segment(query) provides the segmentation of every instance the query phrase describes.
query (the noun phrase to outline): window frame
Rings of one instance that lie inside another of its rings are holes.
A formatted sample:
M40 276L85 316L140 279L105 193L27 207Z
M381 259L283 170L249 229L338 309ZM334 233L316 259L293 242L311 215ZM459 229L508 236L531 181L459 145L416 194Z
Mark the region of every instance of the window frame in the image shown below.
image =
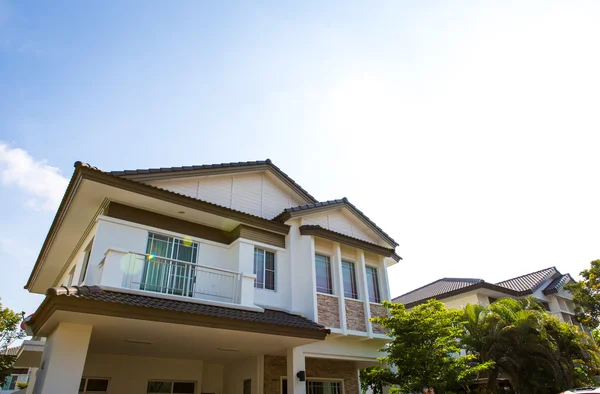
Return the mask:
M145 393L148 394L154 394L152 393L148 393L148 384L151 382L158 382L167 383L165 382L171 383L171 387L170 394L174 394L174 383L190 383L194 384L194 389L193 393L196 394L198 386L197 381L180 380L158 379L147 379Z
M87 387L89 379L90 380L106 380L107 382L107 388L105 392L107 393L111 392L108 390L110 390L111 378L107 377L84 376L83 376L81 378L83 381L85 378L85 382L84 386L83 391L78 391L78 393L98 393L98 391L87 391Z
M75 276L76 265L74 265L69 272L67 278L67 287L71 287L73 284L73 283Z
M309 381L314 382L339 382L340 384L340 394L344 394L345 392L345 387L344 383L345 383L343 378L316 378L318 377L313 378L307 377L305 383L307 386ZM287 376L280 376L280 387L279 394L283 394L283 384L285 381L287 386L287 377ZM306 391L307 393L308 394L308 386ZM286 388L286 394L287 392L287 387Z
M331 256L317 252L316 251L314 255L315 263L315 282L316 292L319 293L329 295L335 295L335 290L333 280L332 264L332 260ZM329 286L328 291L324 291L319 289L317 272L317 256L326 258L327 265L328 269L327 285Z
M367 281L367 290L369 294L367 294L368 302L373 303L380 304L382 300L381 291L381 282L379 274L379 267L374 266L370 265L365 265L365 274ZM369 276L368 274L370 268L375 274L375 281L369 280ZM375 285L377 286L373 289L374 297L373 301L371 298L371 291L370 286L372 286Z
M254 282L254 287L257 289L272 291L277 291L277 255L276 251L267 249L262 247L254 246L253 259L253 267L254 273L257 277ZM273 256L273 289L267 287L267 271L267 267L266 260L267 253L271 253ZM256 254L258 250L263 252L263 265L262 269L263 273L263 278L262 287L259 283L258 279Z
M79 285L83 284L87 275L87 270L89 266L90 256L91 258L91 253L95 237L92 237L92 238L84 250L84 254L82 263L82 267L79 280Z
M360 299L360 293L359 293L356 269L356 263L352 261L346 260L341 260L342 270L342 281L344 293L344 297L349 299L358 300ZM350 295L348 295L345 283L345 272L344 268L345 264L349 264L351 267L350 271L352 276L350 282L353 287L350 292Z

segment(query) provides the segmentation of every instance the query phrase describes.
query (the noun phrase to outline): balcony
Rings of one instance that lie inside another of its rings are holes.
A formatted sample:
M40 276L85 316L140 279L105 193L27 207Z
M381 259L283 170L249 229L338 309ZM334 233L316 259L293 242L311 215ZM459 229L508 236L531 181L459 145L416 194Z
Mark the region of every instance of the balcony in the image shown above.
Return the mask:
M254 285L255 275L168 258L134 252L127 252L110 249L105 252L105 257L100 264L101 274L100 284L105 286L118 287L151 294L157 296L161 295L197 299L220 304L234 304L254 307Z

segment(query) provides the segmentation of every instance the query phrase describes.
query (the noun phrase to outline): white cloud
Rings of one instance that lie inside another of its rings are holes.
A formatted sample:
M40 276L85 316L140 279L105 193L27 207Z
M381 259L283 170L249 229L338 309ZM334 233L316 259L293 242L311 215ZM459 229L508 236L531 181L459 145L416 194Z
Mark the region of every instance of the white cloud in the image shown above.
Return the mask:
M12 148L4 142L0 142L0 181L3 186L16 186L29 196L26 205L35 209L48 210L52 210L56 209L61 200L69 180L62 176L58 168L50 166L44 160L36 160L24 150L19 148Z

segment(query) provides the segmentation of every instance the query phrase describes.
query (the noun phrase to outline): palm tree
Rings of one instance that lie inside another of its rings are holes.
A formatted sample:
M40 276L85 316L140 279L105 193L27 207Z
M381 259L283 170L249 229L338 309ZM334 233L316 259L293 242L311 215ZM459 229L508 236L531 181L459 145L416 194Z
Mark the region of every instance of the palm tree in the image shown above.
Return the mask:
M486 307L479 305L466 305L461 323L464 331L462 342L467 351L478 355L481 362L493 361L495 365L487 371L487 385L485 389L486 393L497 393L499 389L499 378L508 379L515 392L536 394L554 393L575 385L588 382L591 375L598 370L599 363L597 349L576 327L561 322L556 318L548 314L532 299L519 301L507 298L498 301Z

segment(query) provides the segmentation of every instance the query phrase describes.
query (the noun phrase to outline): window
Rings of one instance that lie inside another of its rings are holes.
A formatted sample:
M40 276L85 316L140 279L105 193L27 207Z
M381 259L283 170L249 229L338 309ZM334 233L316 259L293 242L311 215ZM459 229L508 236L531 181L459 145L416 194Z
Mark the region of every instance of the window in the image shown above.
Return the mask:
M88 268L91 251L93 244L93 239L92 239L86 248L84 252L84 254L82 268L80 276L79 284L81 284L84 282L87 272L87 268Z
M140 288L142 290L171 294L189 296L193 296L193 290L196 279L196 273L195 269L191 269L189 264L185 264L184 261L193 264L197 263L198 244L193 242L189 239L181 239L158 234L149 233L147 248L146 252L149 257L145 261ZM172 260L178 260L181 262L176 262Z
M108 389L109 379L105 378L87 378L83 377L80 382L79 391L81 393L107 393Z
M314 381L308 380L307 383L307 391L306 389L307 394L342 394L341 385L341 381Z
M0 385L0 390L13 390L16 388L17 378L18 380L18 375L11 375L7 376L3 385Z
M68 279L67 286L72 286L74 277L75 270L76 266L73 266L73 267L70 271L68 275Z
M345 261L342 261L343 284L344 290L344 296L348 298L358 299L358 297L355 267L354 263Z
M193 394L195 391L195 383L193 382L162 381L148 381L147 394L153 393L184 394Z
M369 295L369 301L375 303L380 303L381 301L379 283L378 273L377 268L366 266L366 272Z
M255 287L258 288L271 290L275 290L275 253L264 250L263 249L255 248L254 253L254 272L257 276L255 283Z
M327 256L319 255L315 255L316 273L316 288L318 292L329 294L333 294L330 258Z
M306 382L307 394L343 394L342 384L342 380L317 380L308 378ZM283 377L281 380L281 394L287 394L287 378Z
M252 386L251 383L251 379L247 379L243 381L243 394L251 394L252 389L251 391Z

